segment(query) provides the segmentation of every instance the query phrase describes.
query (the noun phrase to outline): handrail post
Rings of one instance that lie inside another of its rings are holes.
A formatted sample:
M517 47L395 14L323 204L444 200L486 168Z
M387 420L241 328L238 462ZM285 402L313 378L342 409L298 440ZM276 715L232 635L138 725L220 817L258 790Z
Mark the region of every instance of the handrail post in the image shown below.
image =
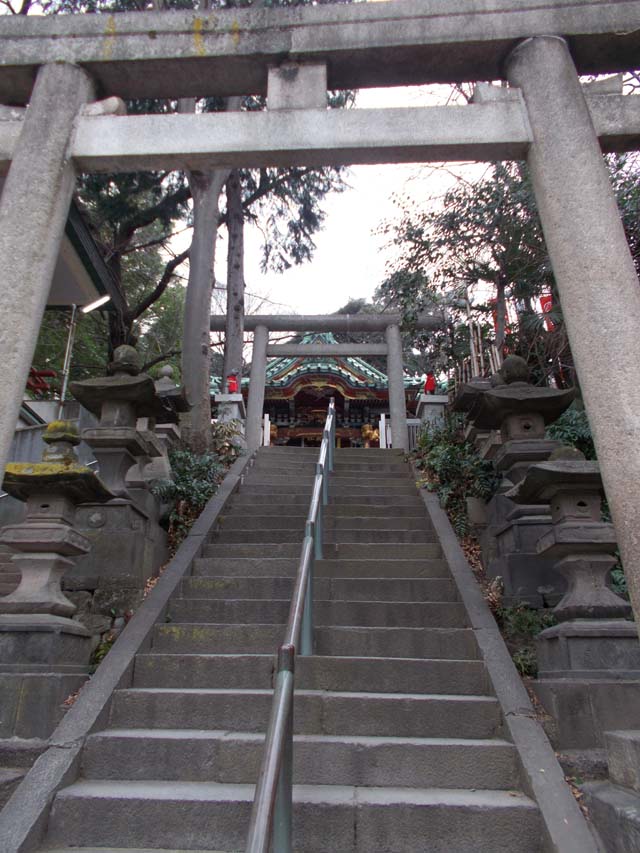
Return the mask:
M300 655L305 656L312 655L314 651L313 630L313 606L314 566L314 558L312 554L310 562L308 577L305 593L304 605L300 635ZM311 537L315 543L315 525L311 522L306 522L305 529L305 538Z
M326 471L325 466L319 463L316 466L316 476L322 476L322 502L325 506L328 502L328 479ZM328 463L328 456L327 461Z
M293 697L287 718L278 780L273 820L272 849L278 853L292 853L292 788L293 766ZM290 646L282 646L278 652L278 668L277 679L282 680L294 679L294 649Z

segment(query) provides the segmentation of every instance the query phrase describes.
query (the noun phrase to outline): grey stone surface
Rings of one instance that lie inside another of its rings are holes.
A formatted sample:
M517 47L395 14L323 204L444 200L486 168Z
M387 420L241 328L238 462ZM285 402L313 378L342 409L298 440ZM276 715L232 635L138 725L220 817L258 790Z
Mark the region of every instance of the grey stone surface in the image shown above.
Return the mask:
M327 110L327 67L325 63L313 64L302 64L294 62L285 62L268 68L267 105L269 110L287 110L312 109Z
M194 16L191 12L117 14L109 23L93 18L9 19L2 22L2 49L6 66L0 79L2 100L25 98L30 90L32 67L43 62L61 60L90 64L102 91L126 97L176 97L257 93L266 94L268 66L290 56L301 62L329 62L328 88L356 88L370 86L501 79L504 56L519 38L556 33L570 37L579 69L585 73L610 72L634 67L639 47L635 29L640 13L636 2L611 1L604 16L600 4L577 6L569 0L557 0L548 6L504 0L478 14L477 0L468 0L456 10L438 0L375 6L324 6L301 9L237 9ZM136 71L127 73L121 64L130 62Z
M63 717L65 710L63 703L85 683L87 678L86 673L34 673L4 672L0 671L0 688L2 692L2 701L0 715L0 739L21 739L26 743L35 739L46 741ZM15 757L9 754L9 760L16 761Z
M393 448L409 452L409 443L407 425L403 362L402 341L399 325L388 325L385 331L385 336L387 347L387 364L388 386L392 440Z
M554 746L559 749L580 749L605 748L605 733L610 730L640 728L640 681L619 679L613 680L588 678L584 679L543 678L533 682L532 687L545 710L555 722Z
M640 731L636 730L605 731L605 738L610 780L615 784L640 792Z
M4 322L0 334L0 362L8 379L2 386L0 405L3 415L0 433L0 471L4 471L49 289L55 266L75 180L73 165L67 158L67 149L74 121L81 107L91 96L91 83L84 71L67 63L42 67L38 73L29 108L20 132L20 143L3 187L0 205L0 257L5 270L3 286L0 293L0 315L12 322Z
M269 333L268 326L261 324L255 327L253 345L247 411L247 417L245 434L247 446L250 452L255 450L262 445L262 423L265 387L266 356Z
M112 693L116 687L131 682L134 655L146 644L155 622L163 616L169 598L202 548L203 539L237 486L242 472L249 461L249 457L243 457L234 464L214 497L208 504L154 589L122 633L103 664L69 711L51 737L51 746L37 761L0 815L0 836L4 840L6 853L23 853L37 846L46 827L51 801L58 788L73 781L77 777L78 769L77 759L84 739L93 727L106 720Z
M54 671L62 665L75 666L79 672L86 671L91 651L90 633L80 624L69 618L46 614L0 615L0 665L12 664L26 669L33 665L45 665Z
M565 42L557 38L536 38L521 44L511 56L507 70L510 83L521 87L535 139L528 158L537 204L562 304L569 337L594 438L596 450L628 581L634 612L640 615L640 578L638 574L638 530L640 526L640 508L634 486L640 474L640 447L633 439L640 416L640 392L634 367L640 358L640 345L633 317L640 313L640 288L605 165L572 57ZM594 309L596 303L606 306L606 324ZM622 408L611 406L610 399L625 400ZM579 195L568 189L580 185Z
M640 847L640 796L636 792L614 786L604 782L592 782L581 786L585 799L585 804L589 810L593 822L602 840L607 853L635 853Z
M382 314L331 315L248 315L245 319L245 330L254 331L261 325L275 332L298 331L306 332L313 331L326 331L347 333L359 331L382 332L391 324L399 324L403 321L400 314L391 312ZM418 329L430 329L439 328L442 324L442 316L426 314L417 317L415 322ZM314 448L307 448L306 451L297 455L295 451L304 451L304 448L292 448L282 447L275 451L272 447L270 454L275 452L298 459L308 456L315 459L317 455ZM225 325L224 315L211 315L211 331L224 331ZM360 458L363 449L352 448L346 458Z
M542 844L552 850L582 852L587 850L596 853L598 848L564 780L563 774L552 748L535 716L526 690L514 667L513 663L492 615L459 545L455 534L435 495L421 492L433 524L437 527L443 551L455 580L479 645L481 659L485 662L492 685L505 717L505 723L511 738L519 752L521 761L521 778L524 790L534 797L541 810Z
M546 629L537 636L536 641L539 665L540 678L640 678L640 644L635 623L619 619L574 619Z

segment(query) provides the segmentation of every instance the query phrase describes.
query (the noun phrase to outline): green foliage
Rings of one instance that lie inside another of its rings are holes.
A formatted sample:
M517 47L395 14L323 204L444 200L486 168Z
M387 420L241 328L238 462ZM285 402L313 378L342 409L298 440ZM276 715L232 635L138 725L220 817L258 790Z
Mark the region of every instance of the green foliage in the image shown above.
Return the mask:
M104 373L107 361L107 323L100 311L94 311L87 315L78 312L74 347L70 371L70 380L75 381ZM52 395L61 391L61 375L69 332L71 311L63 309L48 309L44 314L32 363L37 370L53 370L57 372L57 377L47 380L51 388Z
M618 556L618 563L611 572L610 579L610 586L613 591L614 592L626 600L629 601L629 593L625 574L620 562L619 553Z
M226 472L227 468L216 453L195 454L186 449L176 449L169 452L173 479L157 481L152 488L153 493L162 501L171 506L168 516L169 538L170 551L174 552L182 541L210 498L215 494Z
M416 466L425 472L427 479L426 485L429 490L437 492L442 506L447 512L452 524L458 535L464 535L470 531L466 505L466 497L477 497L486 501L492 496L497 487L498 481L491 463L481 459L471 444L464 440L461 419L454 416L446 419L442 426L428 426L419 434L417 446Z
M239 439L241 426L240 421L230 421L226 422L219 422L212 425L212 451L218 458L223 465L230 466L243 452L242 445Z
M586 411L572 407L567 410L552 424L547 427L546 433L548 438L559 440L564 444L575 447L583 453L586 459L592 460L596 459L594 444Z
M398 216L381 227L397 255L376 295L385 306L402 310L412 345L430 358L435 369L449 370L470 354L465 296L472 296L472 319L480 323L483 340L501 345L502 332L509 350L527 359L535 382L543 385L552 377L560 388L573 384L573 362L558 296L527 169L521 164L495 164L479 180L460 180L442 196L421 204L398 198ZM631 253L640 272L640 175L638 154L606 157ZM449 327L427 335L410 328L413 318L425 309L447 304L451 321ZM505 312L497 307L508 302L517 319L508 329L494 330L494 309L498 323ZM554 295L552 312L543 316L536 310L537 299L542 293ZM488 291L498 304L484 303L484 294ZM545 318L553 321L554 329L546 328Z
M91 655L90 664L90 671L93 672L107 655L117 638L115 632L109 632L102 640Z
M496 611L495 616L517 670L522 677L535 677L537 673L537 659L534 639L541 631L556 624L555 615L549 610L535 610L522 603L507 608L499 607Z

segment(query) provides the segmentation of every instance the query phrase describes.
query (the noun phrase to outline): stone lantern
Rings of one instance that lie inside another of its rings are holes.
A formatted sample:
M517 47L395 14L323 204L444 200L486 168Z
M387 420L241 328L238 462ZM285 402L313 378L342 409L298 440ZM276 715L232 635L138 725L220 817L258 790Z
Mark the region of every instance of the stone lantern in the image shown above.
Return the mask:
M161 455L161 450L148 429L144 434L136 428L138 419L147 418L152 420L151 426L155 425L155 418L164 414L165 408L156 393L153 381L147 374L141 372L140 356L134 348L126 345L117 348L114 353L114 359L107 369L109 375L71 383L70 388L72 394L84 407L99 417L99 423L94 427L84 430L82 437L91 448L99 464L101 477L110 490L118 497L131 499L125 478L132 467L142 463L142 468L153 457ZM139 487L143 479L141 475L135 483Z
M72 567L76 558L90 552L90 542L74 525L76 506L87 501L103 503L114 497L90 469L79 464L73 448L81 441L76 428L68 420L50 423L42 437L47 445L40 463L11 463L7 465L3 487L10 495L26 503L25 521L4 527L0 535L0 541L13 551L12 563L20 572L21 580L16 590L0 600L0 663L14 665L46 665L85 668L88 662L91 648L90 634L80 623L71 619L77 608L61 591L61 578Z
M452 411L468 415L476 403L479 396L492 387L490 379L483 377L476 377L468 381L461 383L457 388L451 407ZM464 434L465 441L471 442L483 459L492 460L502 441L498 430L479 429L471 419L467 418Z
M78 511L78 524L92 542L91 560L80 560L72 573L76 588L93 589L104 584L106 578L117 581L120 586L135 589L142 589L146 581L167 559L166 533L159 525L160 504L149 490L145 470L152 458L162 457L163 449L154 431L156 419L164 420L172 413L171 405L158 396L152 378L141 371L140 356L132 346L121 346L116 349L107 376L70 383L71 392L81 404L99 418L97 425L83 431L82 438L91 448L98 462L101 477L116 499L103 507L87 502Z
M574 389L557 389L535 386L529 383L529 370L525 360L517 356L507 356L499 372L492 377L491 387L477 396L468 416L478 430L500 430L503 444L494 460L497 469L503 476L502 490L505 491L523 478L530 464L544 460L558 447L560 443L545 438L545 426L555 421L570 405L574 398Z
M152 460L145 470L145 477L149 482L171 478L171 468L168 455L169 451L179 444L181 436L178 416L189 411L190 407L187 401L184 387L177 386L173 379L173 368L169 365L165 365L159 371L160 377L154 382L156 394L161 398L165 411L162 422L155 423L155 432L163 455Z
M586 461L577 450L562 448L547 461L533 465L513 493L513 498L527 502L549 502L553 526L538 539L538 553L554 560L556 570L566 578L567 590L554 611L560 623L541 632L536 639L539 665L538 679L532 685L541 703L554 720L555 745L559 748L581 750L604 746L606 731L639 728L638 684L640 679L640 646L636 624L626 618L631 616L631 607L607 586L609 571L615 563L616 542L613 525L601 521L601 498L602 486L598 463Z
M502 477L501 488L487 506L487 526L482 542L484 560L490 577L502 577L506 603L524 601L536 607L548 602L555 603L564 591L564 581L553 569L553 560L537 552L536 544L541 535L550 529L551 521L548 508L543 505L517 505L505 494L524 477L531 464L543 461L559 446L559 442L545 438L545 426L558 418L570 405L574 396L573 389L563 390L534 386L529 383L529 370L523 358L508 355L499 372L491 378L491 387L476 395L469 414L470 421L480 430L499 430L502 442L492 461Z

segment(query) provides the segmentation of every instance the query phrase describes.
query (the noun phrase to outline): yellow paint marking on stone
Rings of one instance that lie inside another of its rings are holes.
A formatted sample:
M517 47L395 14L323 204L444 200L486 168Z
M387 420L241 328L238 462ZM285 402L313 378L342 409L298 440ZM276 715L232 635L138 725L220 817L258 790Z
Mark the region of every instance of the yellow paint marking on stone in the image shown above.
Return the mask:
M107 21L104 33L105 33L105 39L103 47L103 59L110 59L112 55L113 49L115 43L116 29L116 21L114 15L109 15Z
M240 40L240 26L237 20L234 20L231 26L231 36L235 47L238 47Z
M201 56L205 56L206 52L204 43L203 32L205 28L205 21L199 17L195 17L193 26L194 28L194 44L197 55Z

